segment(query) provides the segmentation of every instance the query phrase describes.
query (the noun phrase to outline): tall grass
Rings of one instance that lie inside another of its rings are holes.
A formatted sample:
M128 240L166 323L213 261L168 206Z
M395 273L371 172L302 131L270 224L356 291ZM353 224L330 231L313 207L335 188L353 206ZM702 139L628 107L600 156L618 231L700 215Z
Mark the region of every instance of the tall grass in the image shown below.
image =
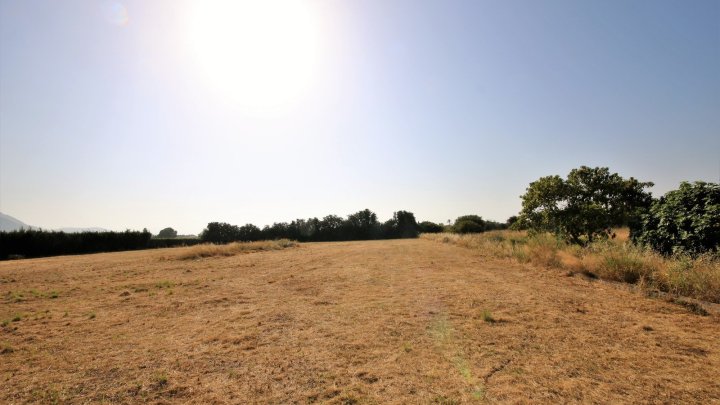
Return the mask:
M182 260L190 260L211 257L226 257L248 252L276 250L297 246L297 242L286 239L279 239L281 240L249 242L235 242L223 245L207 244L196 245L188 248L183 248L174 258Z
M695 258L684 256L664 257L650 250L638 247L629 242L627 230L620 229L615 232L616 238L597 242L584 247L568 244L559 240L548 234L542 234L530 236L525 232L515 231L495 231L478 234L421 234L421 238L443 243L448 243L476 250L493 257L506 258L522 263L527 263L593 275L603 279L636 284L648 288L716 303L720 303L720 257L716 255L708 255Z

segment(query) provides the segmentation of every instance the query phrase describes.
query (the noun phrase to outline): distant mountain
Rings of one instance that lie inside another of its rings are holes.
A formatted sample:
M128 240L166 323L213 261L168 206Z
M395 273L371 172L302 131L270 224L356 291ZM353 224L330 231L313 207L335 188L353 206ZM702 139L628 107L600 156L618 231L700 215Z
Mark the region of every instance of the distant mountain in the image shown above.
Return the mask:
M0 213L0 231L11 231L23 229L37 229L37 228L26 224L19 220L6 214Z
M11 231L23 229L32 229L37 230L42 228L31 226L15 218L0 212L0 231ZM61 231L67 233L94 232L108 232L107 229L96 227L83 228L77 227L66 227L64 228L55 229L55 231Z
M109 232L109 230L103 228L97 227L84 228L70 227L63 227L65 228L60 228L55 230L60 231L67 233L93 232Z

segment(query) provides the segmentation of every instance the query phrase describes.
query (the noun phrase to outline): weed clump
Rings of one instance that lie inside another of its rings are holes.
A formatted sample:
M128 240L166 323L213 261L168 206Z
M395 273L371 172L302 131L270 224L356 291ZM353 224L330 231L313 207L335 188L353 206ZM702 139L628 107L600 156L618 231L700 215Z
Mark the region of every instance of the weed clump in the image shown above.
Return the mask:
M9 354L14 352L15 351L13 347L8 344L2 344L4 345L0 345L0 354Z
M163 373L157 373L153 375L154 384L158 387L163 387L167 385L169 381L168 378L167 374Z
M483 310L481 314L481 318L484 322L489 323L495 323L496 321L496 319L492 316L491 312L487 310Z

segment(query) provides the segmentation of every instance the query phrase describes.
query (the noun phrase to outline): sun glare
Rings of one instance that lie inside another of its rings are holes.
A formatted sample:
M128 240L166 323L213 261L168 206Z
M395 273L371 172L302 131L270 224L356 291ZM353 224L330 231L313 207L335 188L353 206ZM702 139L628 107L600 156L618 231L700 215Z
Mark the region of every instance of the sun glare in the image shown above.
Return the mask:
M317 26L317 17L308 3L301 0L204 0L191 3L188 26L189 42L201 73L212 88L233 102L249 108L275 107L296 100L308 91L315 73L319 38Z

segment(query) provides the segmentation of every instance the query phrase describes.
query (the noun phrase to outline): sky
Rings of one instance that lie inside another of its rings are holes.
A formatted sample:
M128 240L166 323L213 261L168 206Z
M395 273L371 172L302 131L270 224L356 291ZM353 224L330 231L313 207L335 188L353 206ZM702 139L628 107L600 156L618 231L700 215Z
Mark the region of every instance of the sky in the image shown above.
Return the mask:
M442 222L470 213L501 222L520 211L521 197L529 183L542 176L566 173L582 165L607 167L621 175L655 183L655 197L676 188L682 180L720 182L720 1L611 0L479 1L368 0L360 1L184 1L180 0L76 1L7 0L0 2L0 211L41 228L100 227L115 230L173 227L182 234L198 234L209 221L263 225L300 218L345 215L370 207L384 221L399 209L414 212L418 220Z

